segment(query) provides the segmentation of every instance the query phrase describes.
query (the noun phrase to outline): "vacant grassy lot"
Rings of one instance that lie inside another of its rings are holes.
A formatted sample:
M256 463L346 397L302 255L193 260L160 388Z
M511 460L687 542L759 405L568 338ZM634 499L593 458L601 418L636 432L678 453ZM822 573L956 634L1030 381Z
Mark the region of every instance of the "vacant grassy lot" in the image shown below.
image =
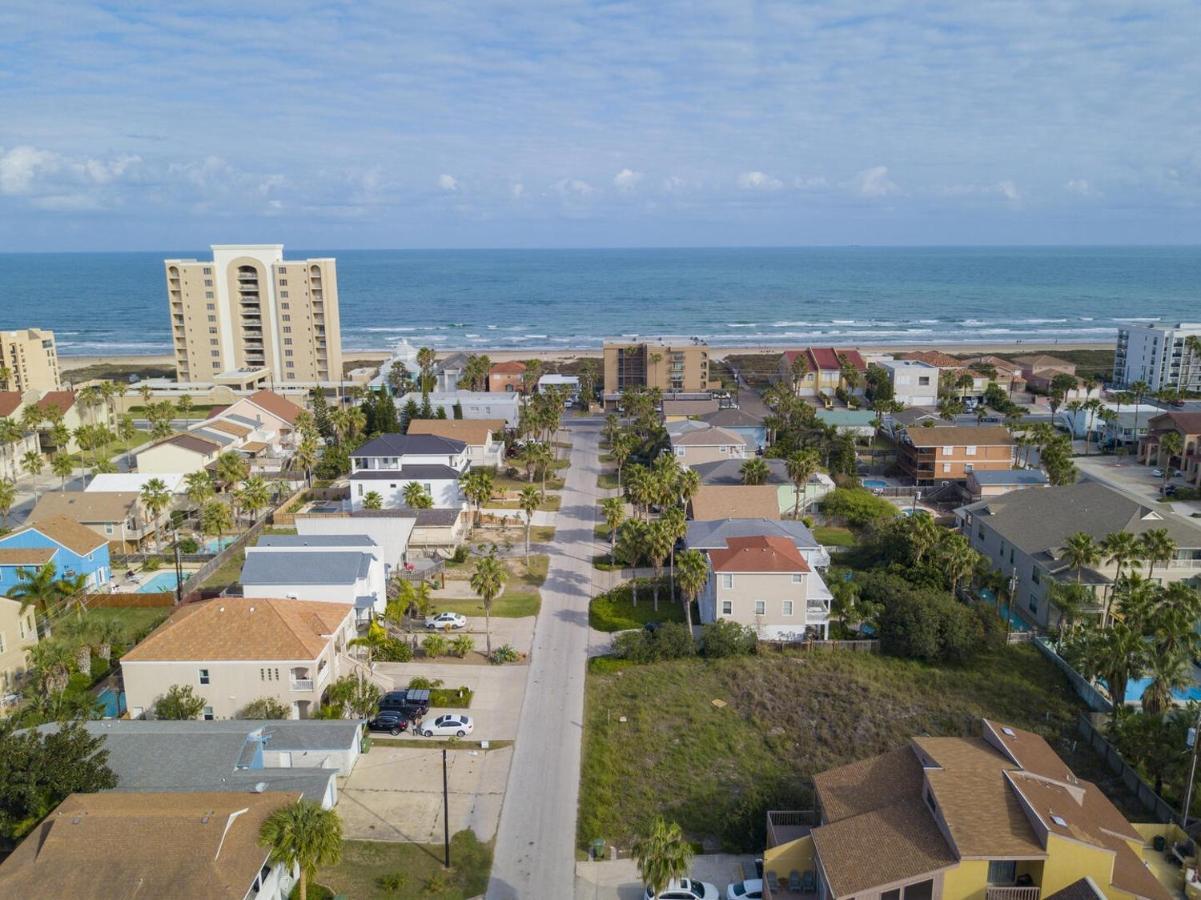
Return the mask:
M447 871L442 868L444 846L364 841L345 841L340 865L318 871L316 881L338 894L361 900L368 898L438 898L442 900L458 900L481 895L486 889L492 858L492 845L480 843L472 831L466 830L451 836L451 869Z
M837 526L817 526L812 529L812 533L819 543L829 546L842 547L855 546L855 536L848 528Z
M543 482L538 478L531 482L522 471L517 478L500 472L494 474L493 481L494 487L498 490L519 491L523 488L533 485L542 490ZM545 484L546 491L561 490L564 486L564 479L561 475L548 474Z
M637 666L602 658L593 661L588 675L578 833L580 847L600 836L625 848L636 830L658 813L681 824L689 838L734 850L760 853L763 847L764 814L767 809L803 809L812 807L810 777L816 772L897 747L915 734L956 735L972 733L982 715L1041 732L1061 751L1081 707L1062 675L1031 647L1016 646L984 656L966 668L939 667L877 655L842 652L788 653L707 661L692 659ZM715 698L729 705L715 708Z
M548 558L545 554L535 554L530 557L529 567L521 558L509 560L510 578L506 583L504 592L493 603L491 615L495 617L518 618L537 615L540 608L540 596L539 589L547 576ZM435 605L438 611L448 611L470 616L484 616L484 609L482 599L449 599L435 598ZM473 569L474 559L459 567L468 571Z
M626 587L620 587L594 598L589 605L589 619L590 627L599 631L610 632L640 628L651 622L684 622L683 605L669 600L667 588L661 588L657 612L654 606L652 590L648 587L639 589L639 598L637 606L633 606L631 591Z
M561 503L561 495L547 492L543 497L537 509L545 511L559 511ZM519 516L523 516L518 500L490 500L485 506L491 509L510 509L516 511Z

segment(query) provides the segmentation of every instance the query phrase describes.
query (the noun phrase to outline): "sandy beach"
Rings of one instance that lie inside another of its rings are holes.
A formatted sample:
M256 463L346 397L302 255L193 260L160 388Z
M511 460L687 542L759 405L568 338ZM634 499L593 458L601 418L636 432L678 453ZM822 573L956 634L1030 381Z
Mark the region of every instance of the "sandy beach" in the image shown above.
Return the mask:
M1051 353L1070 350L1105 350L1114 348L1110 342L1011 342L1000 343L885 345L860 344L855 347L861 352L891 354L921 350L938 350L952 354L981 353ZM516 360L537 359L549 362L567 362L584 358L601 358L600 348L526 349L508 349L466 348L461 351L450 349L439 350L439 358L458 352L486 353L493 362ZM61 370L65 372L93 365L154 365L171 366L174 358L169 354L139 356L62 356L59 361ZM718 360L730 355L778 353L804 344L764 346L710 347L710 356ZM387 350L343 350L343 360L382 362L391 356Z

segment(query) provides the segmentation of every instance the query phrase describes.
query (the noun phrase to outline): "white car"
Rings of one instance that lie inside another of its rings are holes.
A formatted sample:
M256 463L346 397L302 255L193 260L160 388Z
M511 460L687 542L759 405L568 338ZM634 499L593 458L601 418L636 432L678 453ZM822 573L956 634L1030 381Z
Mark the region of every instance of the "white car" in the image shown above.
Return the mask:
M1155 468L1152 472L1153 476L1157 478L1162 478L1164 475L1164 471L1159 468Z
M727 888L726 896L727 900L763 900L763 881L759 879L749 879L731 884Z
M649 885L644 892L644 900L721 900L719 892L715 885L687 878L682 878L677 880L673 879L665 890L655 895Z
M473 731L473 723L469 716L458 714L448 714L439 716L430 723L421 723L420 732L424 737L445 736L451 736L464 737Z
M467 621L465 616L451 612L442 612L425 620L425 628L433 630L439 630L448 628L459 629L466 627Z

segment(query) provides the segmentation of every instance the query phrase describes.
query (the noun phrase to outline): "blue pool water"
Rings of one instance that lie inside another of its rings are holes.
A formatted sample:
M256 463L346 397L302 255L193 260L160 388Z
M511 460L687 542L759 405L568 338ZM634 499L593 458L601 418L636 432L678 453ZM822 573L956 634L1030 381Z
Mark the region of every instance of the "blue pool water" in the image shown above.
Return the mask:
M1151 682L1150 677L1129 680L1127 685L1126 698L1126 703L1136 703L1141 701L1142 696ZM1193 683L1184 689L1173 691L1172 696L1178 701L1201 701L1201 684Z
M97 697L98 702L103 705L102 718L119 718L126 708L125 692L116 692L113 688L105 688Z
M1031 626L1018 616L1016 612L1011 609L1007 609L1010 630L1016 632L1023 632L1031 630ZM993 592L989 589L983 587L978 590L981 599L993 606L998 608L998 613L1001 614L997 599Z
M218 538L208 538L201 546L202 552L215 555L235 541L236 536L231 535Z
M164 572L156 575L137 589L138 593L158 593L172 591L176 589L178 582L175 572Z
M886 481L878 479L864 479L862 482L863 487L874 490L881 490L889 486Z

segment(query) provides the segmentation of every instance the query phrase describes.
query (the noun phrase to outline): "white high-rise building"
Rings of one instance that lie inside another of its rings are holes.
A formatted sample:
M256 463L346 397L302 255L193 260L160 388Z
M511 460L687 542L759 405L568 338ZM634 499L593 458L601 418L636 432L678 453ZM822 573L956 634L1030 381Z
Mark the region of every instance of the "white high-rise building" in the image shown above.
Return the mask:
M1153 392L1166 389L1201 392L1201 346L1195 351L1190 348L1188 338L1201 339L1201 323L1137 323L1119 327L1114 367L1114 382L1120 386L1127 387L1136 382L1145 382Z
M190 382L254 380L248 376L264 372L276 381L325 382L342 379L342 362L335 259L325 258L289 261L283 259L283 245L213 245L213 261L172 259L164 260L178 381Z

